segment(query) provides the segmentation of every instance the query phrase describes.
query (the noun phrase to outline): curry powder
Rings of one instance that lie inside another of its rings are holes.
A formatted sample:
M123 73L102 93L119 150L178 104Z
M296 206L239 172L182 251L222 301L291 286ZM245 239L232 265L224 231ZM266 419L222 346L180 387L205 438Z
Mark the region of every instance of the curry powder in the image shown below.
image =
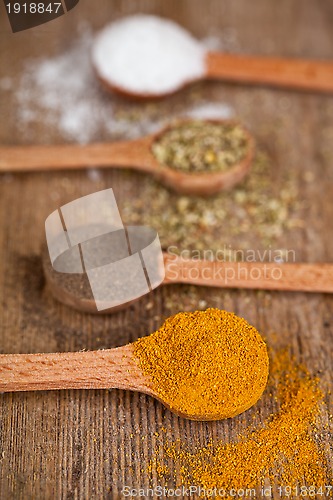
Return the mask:
M186 443L180 440L166 443L163 447L165 458L172 461L180 472L181 482L185 486L196 485L205 490L224 491L223 495L216 494L215 498L231 499L235 497L227 493L234 489L255 490L258 497L264 497L262 487L271 492L270 498L332 498L332 479L325 456L325 440L319 431L318 424L323 395L319 387L319 380L311 375L305 367L296 363L286 349L272 354L270 362L270 389L275 389L279 410L270 416L263 425L255 429L250 426L234 442L210 441L203 447L197 446L193 452L187 449ZM160 478L168 477L166 464L155 458L150 465L149 470L155 469Z
M268 372L268 356L265 342L254 327L246 321L232 313L217 309L210 308L205 311L187 312L179 313L167 319L155 333L134 343L134 352L139 361L142 371L150 377L155 391L162 400L175 412L193 419L212 420L232 417L246 410L257 402L263 392L267 382Z

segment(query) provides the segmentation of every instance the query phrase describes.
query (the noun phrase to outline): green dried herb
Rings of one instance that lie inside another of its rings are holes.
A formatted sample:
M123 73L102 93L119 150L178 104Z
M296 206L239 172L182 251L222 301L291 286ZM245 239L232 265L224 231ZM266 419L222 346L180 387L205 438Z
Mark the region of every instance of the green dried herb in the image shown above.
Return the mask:
M152 147L152 151L158 162L180 171L188 173L219 172L227 170L242 160L245 156L247 152L249 144L247 133L241 126L235 123L227 122L223 123L194 120L179 124L169 129L158 138L154 143Z
M169 191L151 178L145 177L142 181L140 191L129 199L120 200L121 211L127 224L143 224L155 228L158 232L163 248L176 245L180 251L184 249L210 249L214 251L220 250L226 242L239 249L254 248L265 248L271 245L280 248L287 232L291 233L304 226L304 205L299 196L297 170L291 169L283 174L277 183L272 176L273 168L270 158L266 153L259 151L254 159L250 174L235 189L220 193L214 197L206 198L181 196Z

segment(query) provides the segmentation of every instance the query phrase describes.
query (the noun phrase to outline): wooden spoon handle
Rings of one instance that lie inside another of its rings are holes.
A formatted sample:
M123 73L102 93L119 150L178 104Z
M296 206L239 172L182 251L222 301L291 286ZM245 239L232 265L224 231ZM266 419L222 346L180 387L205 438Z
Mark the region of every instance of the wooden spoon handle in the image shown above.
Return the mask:
M285 263L281 264L272 262L225 262L197 260L185 260L174 256L165 258L165 283L184 283L225 288L234 288L257 289L333 293L333 264L317 264Z
M246 83L267 84L276 86L318 91L329 92L333 92L333 62L308 60L290 59L265 57L247 56L211 52L207 54L206 64L207 66L207 78L220 79Z
M130 345L113 349L95 351L39 354L6 354L0 355L0 392L64 389L95 389L118 388L145 391L145 382L141 371L133 358L132 349Z
M155 168L153 156L150 153L150 140L149 137L134 141L122 141L111 143L106 143L83 145L58 145L24 146L4 146L0 147L0 172L58 170L65 169L76 169L86 167L129 167L134 168L148 172L153 172Z

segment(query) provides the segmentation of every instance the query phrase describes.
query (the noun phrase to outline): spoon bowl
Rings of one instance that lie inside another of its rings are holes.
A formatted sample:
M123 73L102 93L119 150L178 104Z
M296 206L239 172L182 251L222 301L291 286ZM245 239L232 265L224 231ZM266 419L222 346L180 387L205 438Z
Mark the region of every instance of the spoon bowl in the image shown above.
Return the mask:
M106 92L109 93L118 95L121 98L126 100L141 103L139 102L145 103L151 101L160 101L169 97L173 96L174 94L183 90L187 87L201 81L201 78L199 78L184 80L178 87L167 92L161 92L157 93L149 92L137 92L125 88L120 86L113 82L107 79L99 73L98 69L94 63L92 63L95 75L97 79Z

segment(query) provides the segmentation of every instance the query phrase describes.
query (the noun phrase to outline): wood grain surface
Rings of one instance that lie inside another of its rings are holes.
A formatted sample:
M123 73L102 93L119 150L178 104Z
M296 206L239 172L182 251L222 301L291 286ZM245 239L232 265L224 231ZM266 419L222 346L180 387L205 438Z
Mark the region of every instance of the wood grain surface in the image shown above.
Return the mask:
M88 350L121 346L155 330L166 317L183 309L195 309L204 305L224 308L244 317L257 328L273 347L290 346L291 351L315 373L319 373L323 384L332 384L333 334L333 295L278 292L223 290L200 288L195 292L187 285L172 285L158 289L129 308L111 316L95 316L79 313L54 301L45 288L39 250L44 241L44 222L47 216L59 206L81 196L112 186L121 207L123 200L131 201L138 197L148 181L147 176L120 170L103 170L97 179L88 176L86 171L0 174L0 353L27 353ZM157 401L145 395L118 390L69 390L59 391L0 394L0 498L5 500L98 499L122 499L122 487L143 488L162 483L154 473L151 479L146 471L150 460L164 440L182 438L190 447L205 443L210 438L231 441L254 418L258 424L275 409L275 402L266 394L252 410L231 420L209 423L191 422L175 416ZM1 145L59 143L64 141L42 116L27 129L17 110L16 89L25 64L33 57L50 57L65 52L78 34L78 24L86 21L94 31L113 18L135 12L159 13L179 21L199 37L221 33L227 50L240 53L313 58L331 58L333 45L333 4L328 0L233 1L221 0L136 0L119 0L96 2L81 0L78 6L66 15L44 26L12 35L2 2L0 4L0 80L2 84L0 108L0 141ZM298 262L333 262L333 96L210 82L195 88L206 99L230 104L272 160L271 181L279 191L285 174L292 169L297 179L305 224L277 235L276 246L295 249ZM176 108L194 91L190 87L161 105L163 110ZM332 396L326 391L323 422L328 422L332 410ZM332 439L327 435L327 460L333 465ZM216 237L233 244L233 236L222 234L217 227ZM99 141L109 139L101 134ZM124 105L117 99L119 110ZM171 479L168 487L176 486Z

